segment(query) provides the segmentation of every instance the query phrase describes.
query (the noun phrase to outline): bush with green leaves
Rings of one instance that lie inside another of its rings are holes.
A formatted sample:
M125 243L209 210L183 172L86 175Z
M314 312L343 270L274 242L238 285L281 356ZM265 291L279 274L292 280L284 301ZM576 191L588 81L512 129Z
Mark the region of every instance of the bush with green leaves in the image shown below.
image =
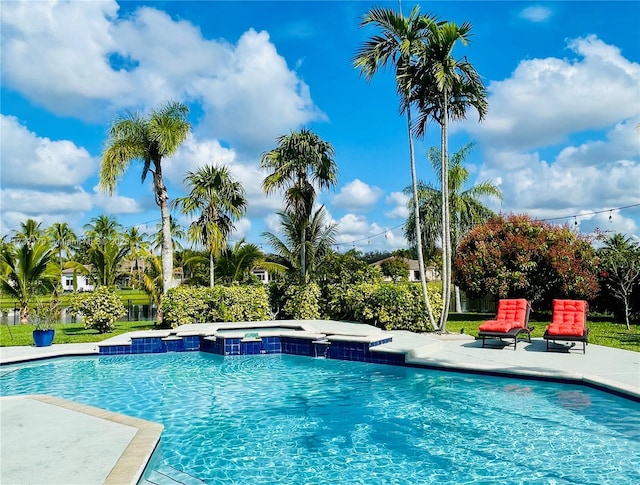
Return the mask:
M235 285L227 286L217 285L212 288L185 286L180 286L170 290L163 298L161 304L161 310L163 314L163 323L175 328L180 325L207 322L232 322L269 320L269 304L267 290L261 285Z
M373 325L386 330L407 330L417 332L432 331L425 305L420 285L413 283L361 283L348 289L346 297L347 303L351 311L353 320ZM439 318L442 308L441 294L436 287L428 286L428 292L435 319Z
M320 318L320 309L319 305L320 295L320 287L314 283L310 283L305 285L291 285L285 291L285 303L283 309L285 316L294 319L300 319L304 320Z
M70 306L72 315L82 314L83 323L85 328L91 328L95 329L100 333L106 333L110 332L114 329L116 320L125 315L126 310L118 294L115 289L105 286L99 286L94 291L90 292L75 293L71 299Z

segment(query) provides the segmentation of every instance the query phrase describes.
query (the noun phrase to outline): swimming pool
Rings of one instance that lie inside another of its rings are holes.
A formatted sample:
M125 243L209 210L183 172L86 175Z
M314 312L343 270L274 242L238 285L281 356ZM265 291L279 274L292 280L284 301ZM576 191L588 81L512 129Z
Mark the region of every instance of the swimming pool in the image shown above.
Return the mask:
M3 368L1 395L48 394L161 423L166 427L161 440L162 456L153 468L171 474L173 468L209 483L301 483L530 483L640 483L640 404L582 386L459 374L412 368L278 354L270 355L226 357L200 352L53 359Z

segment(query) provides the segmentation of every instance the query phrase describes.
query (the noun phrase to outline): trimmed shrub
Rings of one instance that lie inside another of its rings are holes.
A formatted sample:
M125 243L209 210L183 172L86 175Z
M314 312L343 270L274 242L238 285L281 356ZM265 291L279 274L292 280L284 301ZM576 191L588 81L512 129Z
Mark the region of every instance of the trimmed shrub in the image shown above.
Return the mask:
M87 329L92 328L96 329L100 333L106 333L110 332L114 329L116 320L126 314L126 310L116 290L105 286L99 286L94 291L78 293L73 294L70 302L71 314L73 315L82 314L84 327Z
M353 320L373 325L386 330L407 330L417 332L432 331L422 294L420 285L409 283L394 284L390 283L364 283L350 287L347 291L346 301L352 313ZM437 288L429 286L427 289L435 320L439 318L442 308L441 296Z
M239 285L225 286L219 285L212 288L183 286L172 289L163 298L161 304L164 323L174 328L180 325L207 322L232 322L269 320L269 306L267 290L262 286L248 285Z
M285 291L285 303L283 310L286 316L295 319L320 319L320 309L319 305L320 295L320 287L314 283L310 283L302 286L294 285L289 286Z

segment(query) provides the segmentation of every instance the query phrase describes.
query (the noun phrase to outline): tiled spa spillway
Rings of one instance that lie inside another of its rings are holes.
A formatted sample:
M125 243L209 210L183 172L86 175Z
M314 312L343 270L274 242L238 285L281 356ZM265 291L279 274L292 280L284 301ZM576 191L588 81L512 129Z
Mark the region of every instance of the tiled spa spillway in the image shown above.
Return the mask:
M311 332L306 329L298 327L222 328L217 328L196 334L192 324L188 331L157 331L137 332L124 339L112 339L99 344L99 353L103 355L201 351L226 356L272 354L289 354L313 357L397 365L402 365L406 362L404 353L388 352L376 347L392 342L392 334L379 332L369 335L326 334Z

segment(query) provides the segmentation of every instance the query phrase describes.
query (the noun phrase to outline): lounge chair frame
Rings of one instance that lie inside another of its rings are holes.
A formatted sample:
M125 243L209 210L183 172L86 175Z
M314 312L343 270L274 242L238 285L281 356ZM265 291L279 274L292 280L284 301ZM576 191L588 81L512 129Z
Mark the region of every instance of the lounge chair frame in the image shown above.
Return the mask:
M527 302L526 314L525 318L524 327L519 327L513 328L506 332L479 331L478 335L478 339L482 339L482 348L485 348L485 341L487 338L494 339L498 339L502 342L505 340L513 340L513 350L515 351L517 347L517 343L519 335L524 334L528 343L531 343L531 333L535 328L529 326L529 319L531 308L531 304ZM507 342L507 346L512 344Z
M588 344L588 338L589 330L586 326L586 319L588 311L588 303L585 303L584 324L583 335L548 335L548 327L545 331L543 338L546 342L546 351L550 351L549 344L550 341L559 346L562 347L562 350L567 350L572 348L575 346L575 342L583 342L583 354L586 354L586 347ZM570 346L555 343L558 341L563 342L571 342ZM552 320L553 322L553 315Z

